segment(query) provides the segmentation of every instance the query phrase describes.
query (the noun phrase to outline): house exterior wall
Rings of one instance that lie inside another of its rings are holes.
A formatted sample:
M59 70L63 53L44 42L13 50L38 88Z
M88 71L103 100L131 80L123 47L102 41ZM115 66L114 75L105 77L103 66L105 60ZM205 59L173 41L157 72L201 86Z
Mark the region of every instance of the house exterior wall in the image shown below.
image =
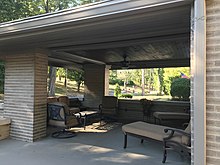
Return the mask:
M4 111L3 116L11 119L12 120L10 132L10 137L16 139L31 142L42 137L46 136L46 118L47 114L46 110L47 86L47 70L48 62L47 55L37 52L33 51L31 52L11 55L6 57L5 72L5 84Z
M220 1L218 0L207 0L206 2L207 20L207 47L206 45L207 51L207 65L206 69L207 79L207 87L206 85L207 93L207 107L206 105L207 113L207 149L207 165L220 164Z

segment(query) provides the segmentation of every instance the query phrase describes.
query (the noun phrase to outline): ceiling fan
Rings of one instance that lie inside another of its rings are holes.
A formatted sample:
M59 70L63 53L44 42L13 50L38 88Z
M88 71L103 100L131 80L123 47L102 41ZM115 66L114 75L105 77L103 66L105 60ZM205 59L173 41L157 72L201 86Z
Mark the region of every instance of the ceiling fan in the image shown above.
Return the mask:
M121 68L124 69L128 69L130 65L130 61L127 61L127 56L125 53L123 56L123 61L119 62L121 63Z

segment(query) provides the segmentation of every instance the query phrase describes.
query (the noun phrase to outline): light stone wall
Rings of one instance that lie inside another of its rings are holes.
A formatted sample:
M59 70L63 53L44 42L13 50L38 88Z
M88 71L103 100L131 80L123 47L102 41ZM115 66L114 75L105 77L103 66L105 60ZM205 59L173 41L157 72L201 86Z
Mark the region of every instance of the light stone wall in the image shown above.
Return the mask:
M46 136L46 122L47 108L46 104L47 92L47 73L48 59L47 55L36 51L30 51L32 52L15 54L6 57L5 72L5 83L4 106L4 117L9 117L12 121L11 125L10 134L11 138L31 142L42 137Z
M83 105L89 107L94 108L98 108L99 104L101 104L102 100L102 98L105 94L105 66L103 65L88 64L84 66L85 76L85 85L84 93L85 93Z

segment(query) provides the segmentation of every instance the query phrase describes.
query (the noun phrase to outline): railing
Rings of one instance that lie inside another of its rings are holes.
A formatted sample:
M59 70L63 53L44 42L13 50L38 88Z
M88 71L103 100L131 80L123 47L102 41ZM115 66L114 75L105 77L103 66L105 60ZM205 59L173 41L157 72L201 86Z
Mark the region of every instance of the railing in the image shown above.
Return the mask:
M121 120L134 121L139 120L143 120L143 109L141 104L139 100L127 100L119 99L118 107L119 109L119 119ZM190 102L180 101L153 101L153 105L151 109L152 112L160 111L161 112L185 112L185 110L189 110L190 108Z

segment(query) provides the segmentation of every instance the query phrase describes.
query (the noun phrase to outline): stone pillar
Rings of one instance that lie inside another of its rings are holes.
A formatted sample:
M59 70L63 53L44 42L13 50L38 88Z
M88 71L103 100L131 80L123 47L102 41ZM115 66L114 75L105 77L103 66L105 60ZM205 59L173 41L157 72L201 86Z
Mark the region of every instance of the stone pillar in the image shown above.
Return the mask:
M84 66L85 74L85 89L84 93L85 95L84 97L85 99L83 104L88 107L91 107L98 108L99 104L102 102L102 98L108 91L108 86L105 90L105 86L107 86L108 80L108 75L109 69L107 68L103 65L88 64ZM105 77L105 73L107 73L106 75Z
M109 71L110 67L109 65L106 65L105 70L105 90L104 95L107 96L109 95L109 81L110 69Z
M48 58L47 53L43 52L35 51L31 51L31 52L15 54L6 57L5 72L4 107L4 117L9 117L12 121L11 125L10 134L11 138L26 141L31 142L42 137L46 136L46 125L47 107L46 103L47 99L47 76Z

